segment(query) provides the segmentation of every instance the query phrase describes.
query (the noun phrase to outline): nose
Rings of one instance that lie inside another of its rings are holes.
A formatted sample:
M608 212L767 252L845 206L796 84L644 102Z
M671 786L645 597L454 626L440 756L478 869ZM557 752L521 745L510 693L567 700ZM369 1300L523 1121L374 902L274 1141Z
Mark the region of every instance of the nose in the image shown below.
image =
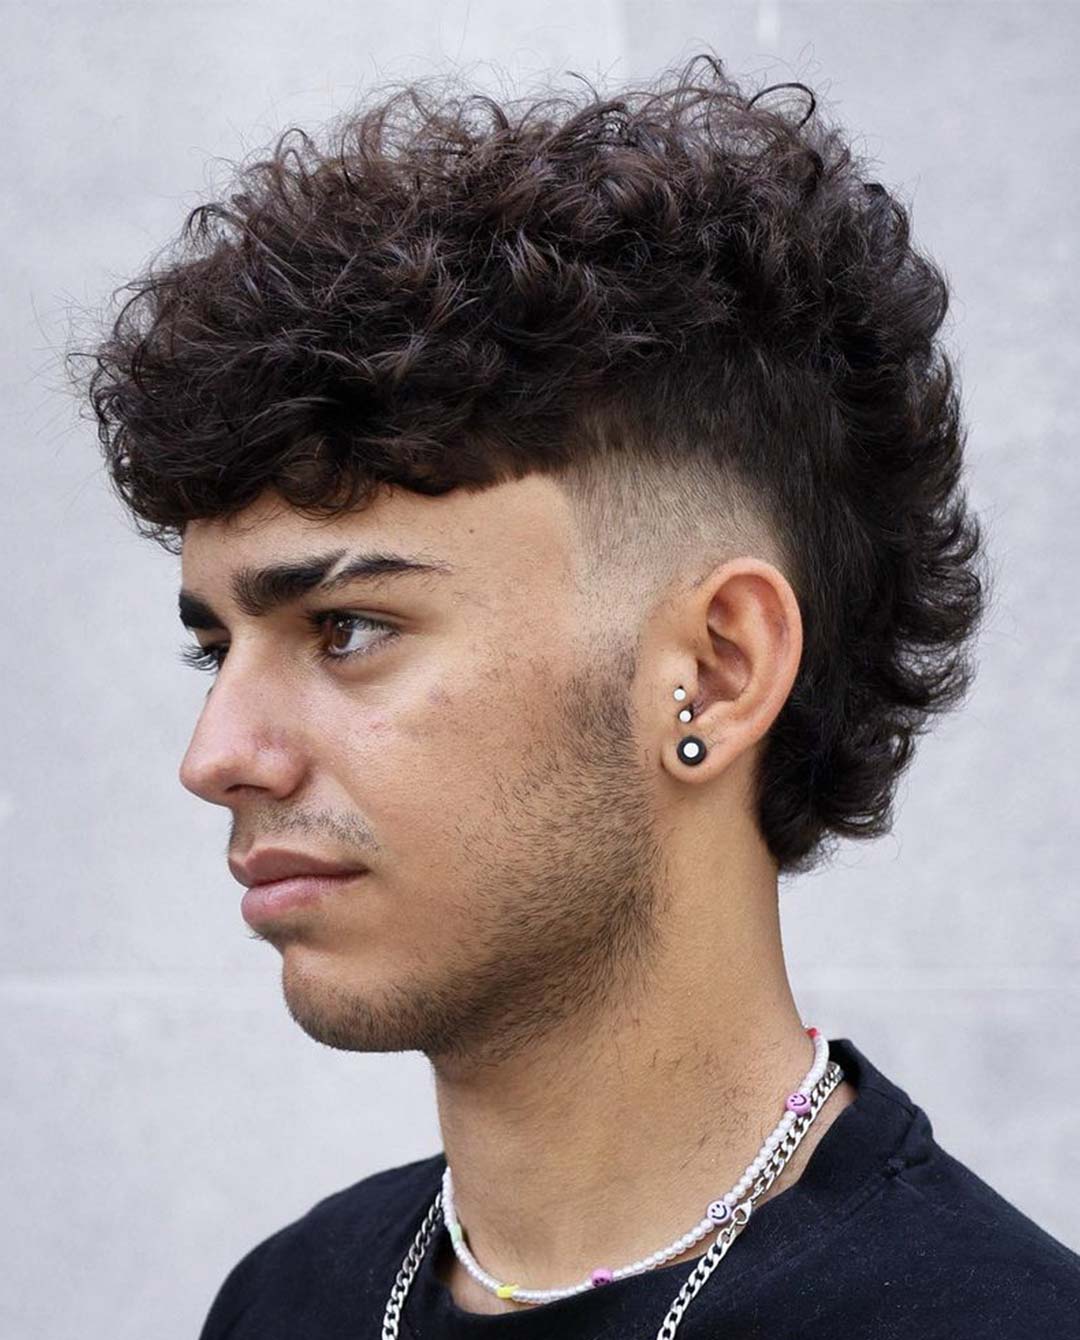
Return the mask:
M251 673L245 678L230 650L230 661L220 669L205 702L178 771L181 786L210 803L228 806L236 803L237 791L252 788L269 791L278 797L292 793L303 775L302 755L287 723L296 721L296 714Z

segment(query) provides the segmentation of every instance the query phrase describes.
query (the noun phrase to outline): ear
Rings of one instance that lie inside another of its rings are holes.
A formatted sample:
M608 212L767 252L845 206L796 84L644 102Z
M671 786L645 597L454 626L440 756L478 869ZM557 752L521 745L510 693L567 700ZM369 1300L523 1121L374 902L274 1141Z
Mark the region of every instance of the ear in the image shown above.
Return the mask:
M660 693L657 718L663 765L680 782L700 785L714 778L765 736L791 692L801 660L803 642L802 623L798 602L790 583L779 569L767 561L747 556L733 559L714 569L676 604L669 630L668 655L661 658L668 669L666 691ZM678 742L689 734L703 740L706 752L699 763L685 763L677 751ZM683 723L677 713L689 706L692 720ZM686 699L678 702L673 695L679 685L686 689Z

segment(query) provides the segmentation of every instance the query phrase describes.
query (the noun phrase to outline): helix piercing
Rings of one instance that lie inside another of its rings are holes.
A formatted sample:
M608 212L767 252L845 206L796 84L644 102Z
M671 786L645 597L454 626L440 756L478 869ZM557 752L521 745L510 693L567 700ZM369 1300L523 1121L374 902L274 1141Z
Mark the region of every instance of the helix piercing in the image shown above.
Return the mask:
M689 735L682 738L675 747L680 760L689 765L696 765L703 760L707 752L706 744L700 737ZM683 722L689 722L693 717L693 708L685 705L678 713L678 719ZM676 701L683 702L687 696L685 688L679 685L674 691L673 695Z

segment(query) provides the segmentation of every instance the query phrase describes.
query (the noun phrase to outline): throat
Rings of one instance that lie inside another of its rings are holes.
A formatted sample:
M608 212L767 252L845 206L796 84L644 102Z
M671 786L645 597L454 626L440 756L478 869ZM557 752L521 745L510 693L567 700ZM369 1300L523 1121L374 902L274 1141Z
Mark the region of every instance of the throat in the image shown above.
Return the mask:
M476 1281L457 1257L444 1225L440 1231L433 1267L436 1278L448 1291L455 1305L464 1312L479 1315L489 1315L531 1311L544 1304L519 1303L499 1298ZM758 1201L759 1205L787 1191L800 1177L818 1143L846 1108L856 1101L858 1094L854 1086L846 1078L837 1086L783 1171L782 1175ZM689 1262L700 1258L711 1246L711 1238L707 1236L684 1252L666 1262L668 1266Z

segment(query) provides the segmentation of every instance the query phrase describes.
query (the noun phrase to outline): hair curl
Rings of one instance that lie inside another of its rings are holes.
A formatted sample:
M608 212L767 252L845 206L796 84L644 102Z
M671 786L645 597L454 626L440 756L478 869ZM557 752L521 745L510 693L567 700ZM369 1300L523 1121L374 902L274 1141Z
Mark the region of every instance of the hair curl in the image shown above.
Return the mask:
M936 340L949 302L944 274L910 244L908 210L865 171L841 135L810 108L800 119L745 95L709 54L648 86L609 97L588 93L508 102L409 85L346 117L333 152L293 126L279 138L271 156L241 169L239 192L191 210L167 263L152 261L90 357L95 365L87 387L112 485L144 533L175 554L189 519L229 517L271 487L302 512L330 516L364 505L384 481L430 496L543 472L559 479L595 524L582 530L619 562L646 571L706 537L726 537L730 553L754 535L792 581L804 623L804 652L793 690L763 743L754 797L761 833L783 874L809 871L838 837L873 838L891 827L894 787L929 716L955 706L975 676L968 648L985 609L981 529L960 488L964 431L952 365Z

